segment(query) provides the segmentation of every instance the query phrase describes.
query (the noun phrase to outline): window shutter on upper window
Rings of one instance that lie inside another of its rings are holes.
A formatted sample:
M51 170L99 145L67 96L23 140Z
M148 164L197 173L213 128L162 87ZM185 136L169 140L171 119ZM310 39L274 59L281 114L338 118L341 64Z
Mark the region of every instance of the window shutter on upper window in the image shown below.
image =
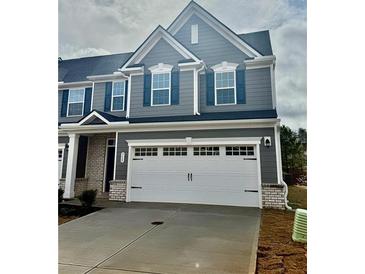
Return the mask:
M112 91L112 82L106 82L105 85L105 96L104 107L104 111L109 112L111 111L111 107Z
M69 90L64 90L62 91L62 95L61 112L61 117L66 117L67 115L67 108L68 102Z
M128 93L128 80L126 80L125 83L125 91L124 106L124 111L128 110L127 109L127 105Z
M210 69L206 70L206 103L208 106L216 104L215 103L215 94L214 85L215 87L214 78L214 71Z
M237 104L244 104L246 103L245 84L245 70L241 68L237 68L236 73L236 97Z
M144 89L143 104L144 108L146 106L151 106L151 74L147 72L144 75Z
M86 88L85 90L85 94L84 111L84 115L86 115L90 113L91 112L91 108L92 92L92 88Z
M179 75L180 71L178 69L174 69L171 73L171 105L178 105L179 103Z

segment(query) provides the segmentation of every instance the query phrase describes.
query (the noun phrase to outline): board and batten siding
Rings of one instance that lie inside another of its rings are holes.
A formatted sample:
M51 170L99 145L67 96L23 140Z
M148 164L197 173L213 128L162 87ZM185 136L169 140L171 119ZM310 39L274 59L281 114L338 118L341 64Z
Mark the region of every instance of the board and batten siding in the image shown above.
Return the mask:
M128 145L126 140L151 139L176 139L189 137L196 138L217 138L240 137L259 137L270 136L272 141L272 146L268 147L263 146L263 140L260 145L261 167L262 183L277 183L277 167L276 158L275 137L274 128L256 128L252 129L230 129L208 130L184 131L147 132L131 133L118 133L117 152L117 160L121 153L125 152L125 159L124 163L116 162L116 180L123 180L127 179L128 155Z
M236 47L219 33L194 14L180 29L174 36L178 41L204 61L208 67L218 64L224 61L236 63L242 63L248 56ZM198 33L199 37L198 40L199 42L195 44L191 44L191 26L196 24L198 25Z
M130 118L145 117L174 116L193 115L194 98L193 97L193 71L181 71L179 81L179 105L159 106L143 106L144 83L143 79L143 75L132 76L131 81L132 92L130 93L131 97L130 106Z
M272 109L272 100L271 79L271 75L270 68L261 68L259 69L254 69L246 70L246 90L246 104L224 105L218 106L212 105L208 106L206 98L206 74L200 74L199 89L199 95L200 113L220 112L239 111L244 111L263 110Z

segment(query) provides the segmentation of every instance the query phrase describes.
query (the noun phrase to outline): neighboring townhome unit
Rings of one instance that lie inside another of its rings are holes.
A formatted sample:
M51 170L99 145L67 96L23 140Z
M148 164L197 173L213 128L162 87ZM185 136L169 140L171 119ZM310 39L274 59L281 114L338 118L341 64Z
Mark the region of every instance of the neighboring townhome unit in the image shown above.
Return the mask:
M132 201L209 204L238 206L286 208L286 186L282 179L280 143L280 121L277 117L275 83L275 56L273 55L268 30L238 35L192 0L167 29L158 26L134 52L59 61L59 81L58 85L59 109L59 184L64 190L64 198L72 198L87 189L97 189L99 197L119 201Z

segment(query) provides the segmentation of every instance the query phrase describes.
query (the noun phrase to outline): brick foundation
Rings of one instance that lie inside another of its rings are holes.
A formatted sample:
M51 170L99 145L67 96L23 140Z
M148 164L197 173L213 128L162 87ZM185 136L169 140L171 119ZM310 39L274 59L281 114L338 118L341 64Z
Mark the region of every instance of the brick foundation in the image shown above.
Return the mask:
M125 201L126 199L126 189L127 183L126 185L126 180L113 180L115 181L110 181L110 187L109 196L109 200L118 201Z
M285 210L285 189L284 185L274 184L263 184L262 187L262 202L263 208L269 208L280 209Z
M93 188L88 188L88 179L86 178L76 178L75 182L74 191L74 195L75 197L81 194L84 190L91 189ZM61 179L59 179L59 187L64 190L65 188L65 179L63 178Z

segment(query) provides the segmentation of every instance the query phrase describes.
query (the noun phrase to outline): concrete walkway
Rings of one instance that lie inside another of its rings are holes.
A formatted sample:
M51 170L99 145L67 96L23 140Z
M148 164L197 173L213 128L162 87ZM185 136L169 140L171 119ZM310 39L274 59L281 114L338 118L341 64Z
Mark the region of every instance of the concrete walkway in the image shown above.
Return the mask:
M102 273L111 274L126 273L253 273L255 268L258 235L260 222L260 210L251 208L177 204L139 203L128 203L119 208L107 208L59 226L59 273L89 273L93 274ZM155 221L162 221L163 225L151 225Z

